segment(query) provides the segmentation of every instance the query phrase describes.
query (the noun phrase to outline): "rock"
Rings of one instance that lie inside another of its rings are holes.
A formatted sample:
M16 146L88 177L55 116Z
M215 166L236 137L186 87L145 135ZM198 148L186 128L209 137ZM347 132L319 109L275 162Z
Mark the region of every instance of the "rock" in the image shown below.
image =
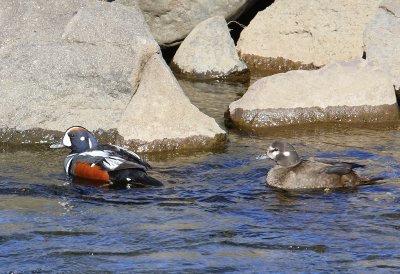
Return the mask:
M36 139L41 133L44 140L53 138L45 132L59 132L60 136L65 129L73 125L81 125L91 130L101 130L110 131L121 128L125 134L133 124L127 117L128 106L136 100L135 93L141 85L141 94L150 101L135 105L137 115L149 109L147 104L154 100L155 88L146 82L142 77L148 69L148 63L155 58L160 58L160 49L148 30L141 11L137 8L97 1L75 0L59 1L23 0L9 0L0 3L2 10L8 10L11 14L4 19L0 17L0 27L6 31L1 32L0 65L0 102L2 109L0 116L0 125L2 140L9 140L5 131L11 132L15 140L21 140L14 132L28 136L32 132ZM192 136L192 147L200 147L206 141L196 139L209 129L209 125L203 130L196 131L193 127L184 128L185 124L180 124L181 116L177 122L182 128L173 129L155 128L150 132L161 139L166 138L170 143L162 149L174 149L179 146L180 138L169 139L175 131L185 141ZM170 90L170 97L179 92L174 105L177 111L193 107L188 99L184 100L180 89ZM164 73L157 88L163 88L164 83L176 81L172 74ZM155 71L170 70L165 63L159 62L149 67ZM120 143L132 143L131 137L118 132ZM214 135L215 140L221 140L221 128ZM172 123L175 116L167 116L167 111L160 109ZM140 118L131 113L129 117L134 121ZM204 119L205 114L197 113ZM152 87L150 91L143 87ZM162 107L169 108L165 103ZM147 140L141 140L142 145ZM187 135L182 134L186 129ZM206 136L211 140L210 134Z
M393 87L390 80L385 73L373 66L369 65L367 61L361 59L328 65L318 70L312 71L301 70L278 74L260 79L251 86L242 98L230 104L229 109L230 118L235 126L244 129L262 131L270 127L321 122L378 122L393 121L398 119L398 108Z
M338 61L343 61L361 57L363 53L363 32L367 24L375 14L381 0L362 0L354 2L345 0L332 1L322 0L299 0L295 1L287 0L280 0L274 2L271 6L260 12L241 33L237 46L240 55L252 71L262 70L268 74L302 68L314 68Z
M179 74L191 78L215 79L226 78L233 78L248 75L247 66L239 59L234 42L231 37L225 19L221 16L217 16L208 19L202 22L197 26L191 32L182 43L178 49L171 63L171 68Z
M117 0L113 2L134 6L136 1L144 13L145 18L154 37L161 47L169 47L179 45L182 41L196 25L208 18L218 15L224 16L229 21L234 20L246 9L254 4L257 0L165 0L159 1L137 0Z
M163 59L158 55L154 55L147 63L142 73L141 82L133 100L128 105L122 117L118 132L126 138L132 140L130 144L136 147L138 151L159 151L169 147L173 142L172 146L183 149L195 146L200 147L215 146L220 141L225 138L225 133L217 124L215 120L200 112L198 108L192 105Z
M375 18L371 20L366 29L364 35L365 48L367 59L370 63L378 66L392 76L392 82L396 89L400 89L400 47L399 49L400 41L400 2L395 0L384 0L381 4L376 14Z

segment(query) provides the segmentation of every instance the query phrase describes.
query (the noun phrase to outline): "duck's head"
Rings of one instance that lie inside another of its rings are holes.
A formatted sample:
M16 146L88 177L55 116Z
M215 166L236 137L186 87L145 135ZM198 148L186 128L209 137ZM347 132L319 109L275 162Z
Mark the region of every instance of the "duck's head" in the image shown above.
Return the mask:
M54 144L49 147L54 148L66 147L70 148L73 153L80 153L97 147L98 143L96 139L92 133L85 128L80 126L74 126L67 129L61 142L57 144Z
M286 142L280 141L274 141L268 149L267 152L268 157L275 161L278 165L287 167L294 166L300 163L301 162L301 158L300 158L292 145Z

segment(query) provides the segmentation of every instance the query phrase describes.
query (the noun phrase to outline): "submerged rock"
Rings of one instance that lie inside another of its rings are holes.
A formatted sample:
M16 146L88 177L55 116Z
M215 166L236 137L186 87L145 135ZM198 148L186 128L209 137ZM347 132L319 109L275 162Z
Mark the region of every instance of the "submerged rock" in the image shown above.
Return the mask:
M367 24L375 14L381 0L363 0L355 2L344 0L335 1L317 0L281 0L275 2L263 11L259 12L255 18L250 22L249 26L242 31L237 47L241 57L252 71L263 70L267 72L271 69L273 73L302 68L313 68L337 61L343 61L361 57L363 53L363 32Z
M169 97L174 98L173 107L166 104L158 105L156 110L150 107L158 100L159 92L164 91L169 84L177 81L171 73L165 73L158 75L160 71L169 69L165 62L154 63L154 59L161 58L160 49L148 30L141 11L137 8L97 1L73 0L61 1L55 0L49 1L31 0L25 1L7 0L0 3L1 11L9 11L5 17L0 17L1 36L0 61L0 102L2 109L0 116L0 125L2 140L8 139L4 132L8 131L15 137L18 132L26 139L30 132L34 132L35 141L42 130L62 132L67 128L74 125L80 125L92 130L102 129L107 132L114 129L121 130L119 143L129 143L134 139L146 143L150 139L139 139L147 134L168 140L169 147L164 145L163 149L172 149L179 148L182 141L192 137L194 147L200 147L206 142L195 139L203 135L206 130L208 139L221 140L222 130L213 123L213 119L207 117L199 111L192 116L193 121L208 120L194 128L181 121L186 119L165 111L172 108L183 113L188 109L195 108L181 92L179 88L169 89ZM169 127L147 127L136 137L129 133L129 127L137 129L136 122L147 119L152 112L164 113L162 118L169 121ZM143 76L148 74L149 67L159 77L157 87L148 82L154 80ZM129 106L133 103L136 108L129 113ZM43 139L52 139L44 133ZM139 88L140 96L135 94Z
M398 108L394 91L390 78L383 72L375 67L369 65L367 61L361 59L352 61L332 64L315 71L307 71L301 70L278 74L260 79L251 86L242 98L230 104L229 109L230 119L235 126L244 129L259 131L270 127L321 122L378 122L393 121L398 119Z
M182 43L178 49L171 63L171 68L179 74L190 78L211 79L233 78L248 77L247 71L247 67L239 58L233 41L230 35L225 19L221 16L217 16L208 19L202 22L197 26L191 32Z
M120 3L126 5L134 5L138 4L143 11L146 21L149 26L151 32L160 46L167 47L179 45L182 41L191 31L198 24L208 18L219 15L225 17L228 21L236 19L245 10L256 2L256 0L166 0L160 1L138 0L116 0L115 3Z
M380 5L375 17L368 25L364 34L364 39L366 55L367 59L370 63L378 66L392 76L392 81L398 91L400 88L400 10L400 2L395 0L385 0Z

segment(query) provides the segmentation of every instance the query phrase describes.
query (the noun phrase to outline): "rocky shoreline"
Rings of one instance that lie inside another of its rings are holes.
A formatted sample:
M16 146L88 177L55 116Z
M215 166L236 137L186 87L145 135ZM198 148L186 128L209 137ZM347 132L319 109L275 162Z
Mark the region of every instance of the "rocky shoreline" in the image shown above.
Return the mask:
M399 43L400 31L400 3L393 0L375 1L362 1L356 5L343 0L330 3L321 0L305 1L277 1L258 13L241 33L236 46L230 34L227 21L235 19L258 1L218 1L216 5L202 1L189 1L179 6L173 1L166 1L165 6L138 0L119 0L108 2L97 0L38 1L6 0L0 4L0 88L2 111L0 118L0 142L49 142L61 136L64 130L73 125L81 125L93 131L109 132L110 142L126 145L140 152L209 149L224 145L228 135L217 123L192 104L178 83L176 76L198 81L249 81L250 74L260 77L239 100L231 103L226 115L234 127L251 132L262 131L270 127L335 122L372 124L398 121L399 115L394 88L399 89L400 75ZM160 48L181 44L169 65L163 59Z

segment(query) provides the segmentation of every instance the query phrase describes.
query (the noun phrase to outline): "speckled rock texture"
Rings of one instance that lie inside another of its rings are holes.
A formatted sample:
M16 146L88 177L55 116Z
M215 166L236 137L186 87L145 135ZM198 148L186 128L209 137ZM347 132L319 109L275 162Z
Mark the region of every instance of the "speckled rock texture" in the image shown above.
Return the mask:
M118 132L134 143L138 151L160 151L173 140L178 140L185 145L178 145L182 148L186 148L193 145L193 138L199 140L197 146L213 147L224 137L225 133L217 124L215 120L201 113L198 108L191 104L188 98L184 93L177 81L161 56L155 54L147 63L142 73L141 82L133 100L128 105L122 117Z
M240 55L252 71L259 67L280 72L301 68L315 68L334 62L360 58L363 54L363 33L367 24L375 15L381 0L361 0L355 1L339 0L335 1L321 0L279 0L259 13L241 33L237 46Z
M367 60L371 63L378 66L392 77L392 81L398 91L400 88L400 1L396 0L385 0L380 5L375 17L371 20L366 29L364 35L365 50L366 52Z
M256 0L159 0L155 1L143 0L116 0L115 3L120 3L128 6L138 4L143 11L146 21L149 26L151 32L161 47L167 47L179 45L195 26L208 18L219 15L223 16L227 21L234 20L245 10L256 2Z
M202 22L197 26L191 32L182 43L178 49L171 63L171 67L176 73L190 78L211 79L233 78L248 75L247 66L239 59L234 42L231 37L225 19L221 16L217 16L208 19Z
M394 90L389 77L383 72L377 68L369 65L367 61L361 59L328 65L318 70L311 71L299 70L278 74L260 79L251 86L242 98L230 104L229 109L230 118L236 127L256 131L271 127L322 122L382 122L398 120L398 108Z
M0 127L3 137L7 139L4 129L23 134L31 132L36 129L61 132L73 125L80 125L92 130L121 130L119 139L121 143L131 143L133 139L140 139L141 144L154 141L151 136L167 140L169 145L161 149L178 149L183 139L187 144L189 139L198 140L200 135L207 140L214 139L221 140L222 130L217 126L215 121L199 111L193 111L191 116L182 116L177 119L176 112L181 113L186 110L195 108L183 94L178 85L168 89L169 96L175 99L173 107L166 104L154 106L153 102L158 100L159 92L165 91L167 83L177 82L171 72L158 75L158 87L145 82L154 80L142 76L148 74L149 67L156 73L170 70L164 62L154 63L154 59L161 58L160 49L150 33L139 8L98 1L74 0L59 1L55 0L5 0L0 2L0 82L0 102L2 109L0 116ZM169 127L146 127L136 136L131 135L130 126L138 132L137 121L147 121L147 114L163 113L163 121L168 121ZM205 141L191 141L192 145L202 146ZM194 124L200 120L204 123L189 127L188 118ZM142 99L135 96L139 89ZM135 109L128 108L133 104Z

